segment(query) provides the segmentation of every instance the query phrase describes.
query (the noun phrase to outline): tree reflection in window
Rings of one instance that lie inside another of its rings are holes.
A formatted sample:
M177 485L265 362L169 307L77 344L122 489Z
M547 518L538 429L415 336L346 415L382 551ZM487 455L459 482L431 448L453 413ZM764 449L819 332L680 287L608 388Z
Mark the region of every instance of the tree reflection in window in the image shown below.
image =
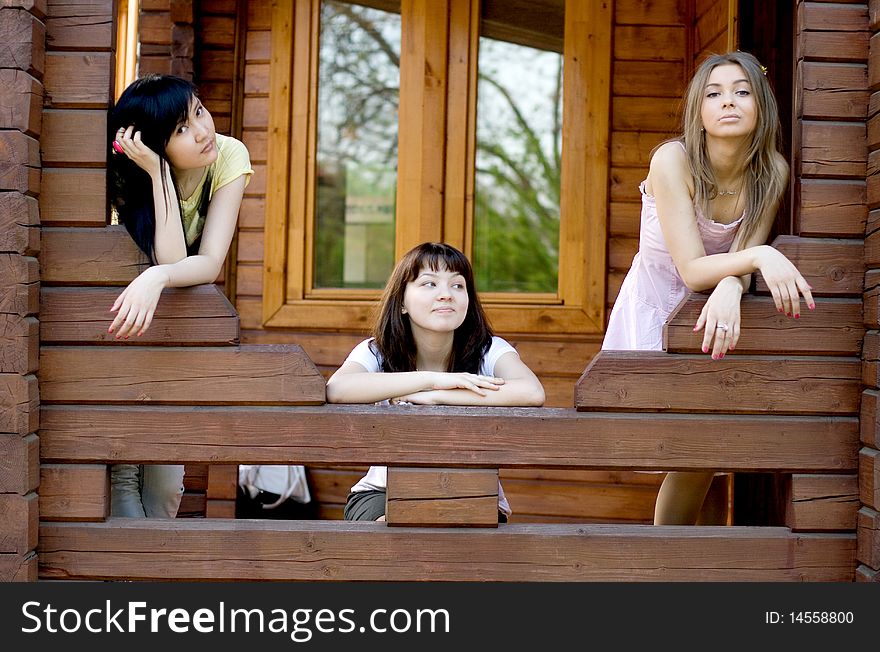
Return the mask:
M323 0L321 7L318 100L316 203L314 251L314 288L382 288L394 264L394 224L397 172L397 135L399 98L400 18L399 0L368 0L358 3Z
M475 228L473 254L478 287L481 291L556 293L558 280L562 98L562 37L564 25L563 0L488 1L483 4L478 70L474 220Z

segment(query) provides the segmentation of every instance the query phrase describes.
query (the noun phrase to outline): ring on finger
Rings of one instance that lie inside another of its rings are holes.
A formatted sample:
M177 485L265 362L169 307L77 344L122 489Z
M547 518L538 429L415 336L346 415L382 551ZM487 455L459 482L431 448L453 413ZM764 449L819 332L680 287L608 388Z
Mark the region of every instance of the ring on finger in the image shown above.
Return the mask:
M728 325L723 323L719 323L716 325L716 329L719 329L724 331L728 331Z

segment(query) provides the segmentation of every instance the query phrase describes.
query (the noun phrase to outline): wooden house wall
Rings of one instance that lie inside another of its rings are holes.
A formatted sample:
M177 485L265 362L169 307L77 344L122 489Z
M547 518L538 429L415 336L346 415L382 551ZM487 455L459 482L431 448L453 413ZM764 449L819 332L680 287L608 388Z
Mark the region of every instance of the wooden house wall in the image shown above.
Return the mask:
M696 66L709 54L727 52L736 41L735 34L735 22L737 0L696 0L694 3L693 28L692 63Z
M869 40L867 71L868 100L866 130L868 152L866 186L863 190L867 198L865 209L859 216L865 220L865 250L864 321L867 329L864 352L865 383L868 387L862 395L861 428L861 441L863 445L859 457L859 497L862 506L858 515L858 549L857 558L860 564L856 572L856 580L880 582L880 431L877 406L880 381L876 373L877 367L880 318L880 240L880 128L880 1L872 0L869 4ZM857 94L860 109L865 105L865 96ZM851 224L851 230L858 230L861 222Z
M638 184L645 177L650 149L676 131L679 99L690 70L688 58L688 3L677 0L662 0L645 4L642 0L617 0L614 13L610 187L607 303L610 309L637 248L640 202ZM300 344L327 376L339 366L354 345L363 338L363 333L299 332L283 329L263 329L261 319L269 84L271 5L249 2L244 53L242 137L250 152L255 174L246 191L240 215L237 242L234 303L241 317L242 342L291 342ZM528 520L650 521L660 476L620 472L514 472L501 470L513 509ZM524 360L536 371L545 387L548 407L571 407L575 382L601 344L601 337L572 334L555 338L537 334L509 336ZM328 516L337 516L358 471L334 469L310 469L311 478Z
M36 433L39 423L39 403L37 387L38 345L39 272L37 258L40 249L38 197L40 193L39 140L43 127L41 105L45 91L46 63L45 43L47 6L45 2L5 2L0 9L0 103L5 108L0 114L0 524L0 581L34 581L37 577L38 496L35 492L39 482L38 439Z

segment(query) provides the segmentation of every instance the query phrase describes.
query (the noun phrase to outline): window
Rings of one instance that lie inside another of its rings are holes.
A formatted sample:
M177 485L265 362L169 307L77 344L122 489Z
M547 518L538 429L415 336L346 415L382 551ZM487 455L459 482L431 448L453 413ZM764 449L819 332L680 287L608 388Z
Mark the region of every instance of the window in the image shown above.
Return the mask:
M427 240L445 241L464 250L474 262L481 296L495 328L501 332L598 333L604 326L608 143L612 11L609 4L573 0L483 0L382 0L288 0L275 3L273 20L263 317L266 327L366 329L378 294L397 258L414 245Z

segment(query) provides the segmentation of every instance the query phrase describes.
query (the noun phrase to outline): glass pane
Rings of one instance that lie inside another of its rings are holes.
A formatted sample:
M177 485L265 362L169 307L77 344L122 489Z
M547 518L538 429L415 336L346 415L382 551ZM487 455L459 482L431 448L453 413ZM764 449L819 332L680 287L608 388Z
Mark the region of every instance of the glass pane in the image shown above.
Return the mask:
M564 0L497 0L484 2L479 43L476 136L476 155L473 256L478 290L492 292L556 292L558 284L559 208L562 111L562 38L564 22Z
M358 3L323 0L321 8L318 96L317 175L314 256L314 288L383 288L394 264L394 222L397 176L397 119L399 94L400 18L399 0L368 0Z

